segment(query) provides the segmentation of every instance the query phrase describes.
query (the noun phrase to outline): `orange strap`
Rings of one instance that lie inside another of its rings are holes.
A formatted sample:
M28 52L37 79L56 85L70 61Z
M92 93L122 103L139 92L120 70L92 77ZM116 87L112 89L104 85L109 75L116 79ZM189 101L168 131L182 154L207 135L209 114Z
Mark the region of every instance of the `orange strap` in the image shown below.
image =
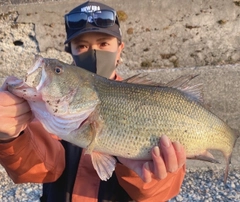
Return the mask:
M84 155L85 150L83 149L81 158L79 164L73 191L72 197L72 201L75 202L80 202L78 201L85 202L97 202L98 200L98 194L100 183L100 179L97 174L92 164L90 155Z

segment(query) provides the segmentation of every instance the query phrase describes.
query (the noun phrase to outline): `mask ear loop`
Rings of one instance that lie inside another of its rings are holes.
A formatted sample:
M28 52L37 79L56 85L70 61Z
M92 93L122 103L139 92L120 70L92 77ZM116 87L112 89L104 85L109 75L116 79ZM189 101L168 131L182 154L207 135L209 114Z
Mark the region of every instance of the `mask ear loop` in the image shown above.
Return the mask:
M65 52L72 54L71 47L71 43L67 43L69 44L65 45L65 50L64 48Z
M122 57L121 56L119 60L117 60L117 62L116 67L124 62L123 61Z
M72 54L71 47L71 43L67 43L69 44L65 45L64 51L70 54ZM71 65L76 66L76 64L74 60L73 61L71 64Z

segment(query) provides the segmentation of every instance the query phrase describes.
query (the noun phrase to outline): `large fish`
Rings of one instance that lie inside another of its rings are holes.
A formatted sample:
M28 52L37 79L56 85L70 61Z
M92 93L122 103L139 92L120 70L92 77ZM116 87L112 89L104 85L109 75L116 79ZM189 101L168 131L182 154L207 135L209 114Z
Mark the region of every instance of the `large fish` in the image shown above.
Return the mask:
M104 78L78 67L69 65L54 59L47 59L39 56L34 66L29 70L25 80L18 80L9 84L9 91L28 100L31 108L36 117L43 125L48 132L58 135L61 138L83 148L87 148L87 153L91 154L93 165L102 181L110 178L115 167L116 160L113 156L123 157L132 159L147 160L151 159L151 150L153 146L158 145L159 139L163 134L167 135L172 141L179 141L184 147L188 158L198 159L213 162L217 162L208 150L212 149L221 151L225 157L226 163L225 181L226 181L232 152L238 133L212 113L202 106L200 102L200 90L199 86L187 87L190 77L183 77L172 82L165 86L154 85L140 76L135 76L124 81L115 81Z

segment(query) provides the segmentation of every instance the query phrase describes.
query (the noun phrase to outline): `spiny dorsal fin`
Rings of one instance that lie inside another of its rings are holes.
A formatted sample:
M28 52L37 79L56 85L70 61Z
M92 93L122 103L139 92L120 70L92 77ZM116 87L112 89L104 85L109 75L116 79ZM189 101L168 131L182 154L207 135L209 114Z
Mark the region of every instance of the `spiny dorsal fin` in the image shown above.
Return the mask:
M148 75L149 74L139 73L141 74L134 75L122 81L123 82L131 83L140 84L147 85L160 86L164 86L164 84L159 82L155 82L151 80L151 79L147 77Z
M123 82L139 84L157 86L162 87L166 87L175 88L183 92L191 97L196 101L203 103L203 94L202 92L203 84L198 84L190 86L189 83L192 80L198 76L199 75L185 75L171 81L166 84L165 84L158 82L153 81L149 78L148 77L147 78L148 74L140 74L142 73L135 75L124 80L123 81Z

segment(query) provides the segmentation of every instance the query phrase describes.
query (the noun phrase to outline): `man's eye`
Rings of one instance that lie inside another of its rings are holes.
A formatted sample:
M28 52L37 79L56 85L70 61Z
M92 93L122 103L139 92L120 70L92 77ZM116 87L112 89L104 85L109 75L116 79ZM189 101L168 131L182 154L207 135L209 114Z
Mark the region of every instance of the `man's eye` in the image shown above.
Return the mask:
M103 47L108 46L108 43L106 42L102 42L104 43L101 43L102 48Z
M78 44L77 49L84 49L88 47L84 45L83 45L79 45Z

